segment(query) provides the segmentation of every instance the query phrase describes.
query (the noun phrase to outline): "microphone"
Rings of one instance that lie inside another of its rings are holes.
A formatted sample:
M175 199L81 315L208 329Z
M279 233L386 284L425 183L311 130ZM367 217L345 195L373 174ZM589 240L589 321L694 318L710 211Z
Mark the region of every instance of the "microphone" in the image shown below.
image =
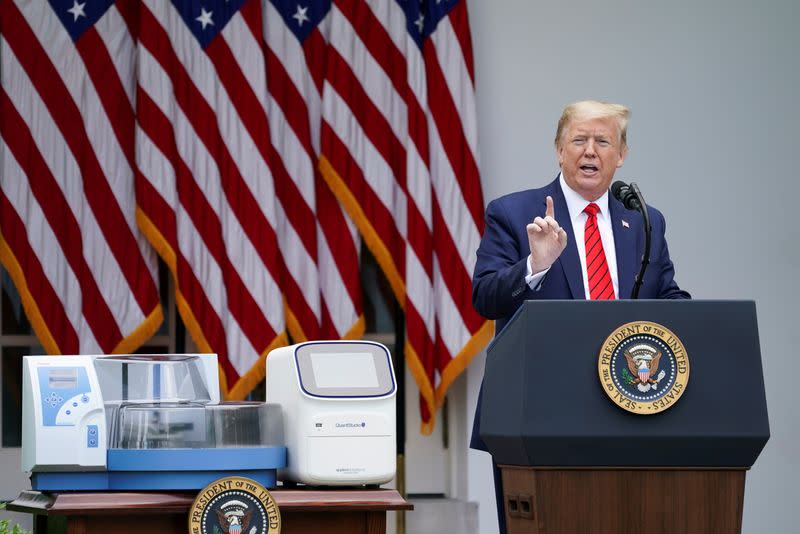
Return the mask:
M636 183L632 182L628 185L621 181L617 181L612 184L610 190L614 197L621 202L626 209L638 211L642 216L645 235L645 246L642 258L640 269L634 280L634 284L631 295L631 299L637 299L640 289L642 285L645 272L649 264L651 249L651 228L648 210L643 197Z
M642 204L637 196L637 191L636 184L632 183L630 186L621 181L617 181L612 184L610 189L614 197L618 199L627 209L641 211Z

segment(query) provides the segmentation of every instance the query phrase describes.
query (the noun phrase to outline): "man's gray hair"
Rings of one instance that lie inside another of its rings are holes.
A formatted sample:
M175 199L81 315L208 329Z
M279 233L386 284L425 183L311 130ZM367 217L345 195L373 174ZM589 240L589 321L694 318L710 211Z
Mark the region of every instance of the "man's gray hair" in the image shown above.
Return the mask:
M558 146L567 129L568 125L574 120L588 120L600 118L612 118L617 121L620 137L620 141L623 148L627 147L627 128L630 112L625 106L600 101L590 100L572 103L565 107L558 124L555 140L556 147Z

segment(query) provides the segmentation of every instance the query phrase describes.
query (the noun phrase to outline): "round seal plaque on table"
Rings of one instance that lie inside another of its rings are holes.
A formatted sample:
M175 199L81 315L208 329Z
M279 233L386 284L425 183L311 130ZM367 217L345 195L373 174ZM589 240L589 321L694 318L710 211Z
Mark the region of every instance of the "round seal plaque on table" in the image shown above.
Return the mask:
M200 491L189 512L189 534L279 534L281 530L281 519L278 507L270 492L256 481L241 477L226 477L213 482Z

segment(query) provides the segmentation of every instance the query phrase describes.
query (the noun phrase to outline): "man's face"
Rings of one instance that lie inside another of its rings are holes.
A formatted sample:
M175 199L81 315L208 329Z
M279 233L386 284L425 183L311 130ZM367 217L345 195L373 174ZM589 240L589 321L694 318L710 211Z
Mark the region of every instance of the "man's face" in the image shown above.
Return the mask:
M575 119L568 124L557 146L557 152L562 173L567 184L585 199L591 201L598 199L609 188L616 169L623 165L627 150L621 144L617 121L612 118L596 118L587 120Z

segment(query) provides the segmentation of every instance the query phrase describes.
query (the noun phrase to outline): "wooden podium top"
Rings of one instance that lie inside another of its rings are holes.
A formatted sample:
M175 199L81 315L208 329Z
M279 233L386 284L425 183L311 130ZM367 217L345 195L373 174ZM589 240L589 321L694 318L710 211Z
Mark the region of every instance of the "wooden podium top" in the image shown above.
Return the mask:
M36 491L24 491L12 502L8 504L7 509L16 512L51 515L106 515L140 513L148 514L159 513L187 513L197 496L196 492L88 492L43 493ZM282 513L288 512L321 511L334 508L338 511L371 511L410 510L414 508L394 489L276 489L269 490Z

